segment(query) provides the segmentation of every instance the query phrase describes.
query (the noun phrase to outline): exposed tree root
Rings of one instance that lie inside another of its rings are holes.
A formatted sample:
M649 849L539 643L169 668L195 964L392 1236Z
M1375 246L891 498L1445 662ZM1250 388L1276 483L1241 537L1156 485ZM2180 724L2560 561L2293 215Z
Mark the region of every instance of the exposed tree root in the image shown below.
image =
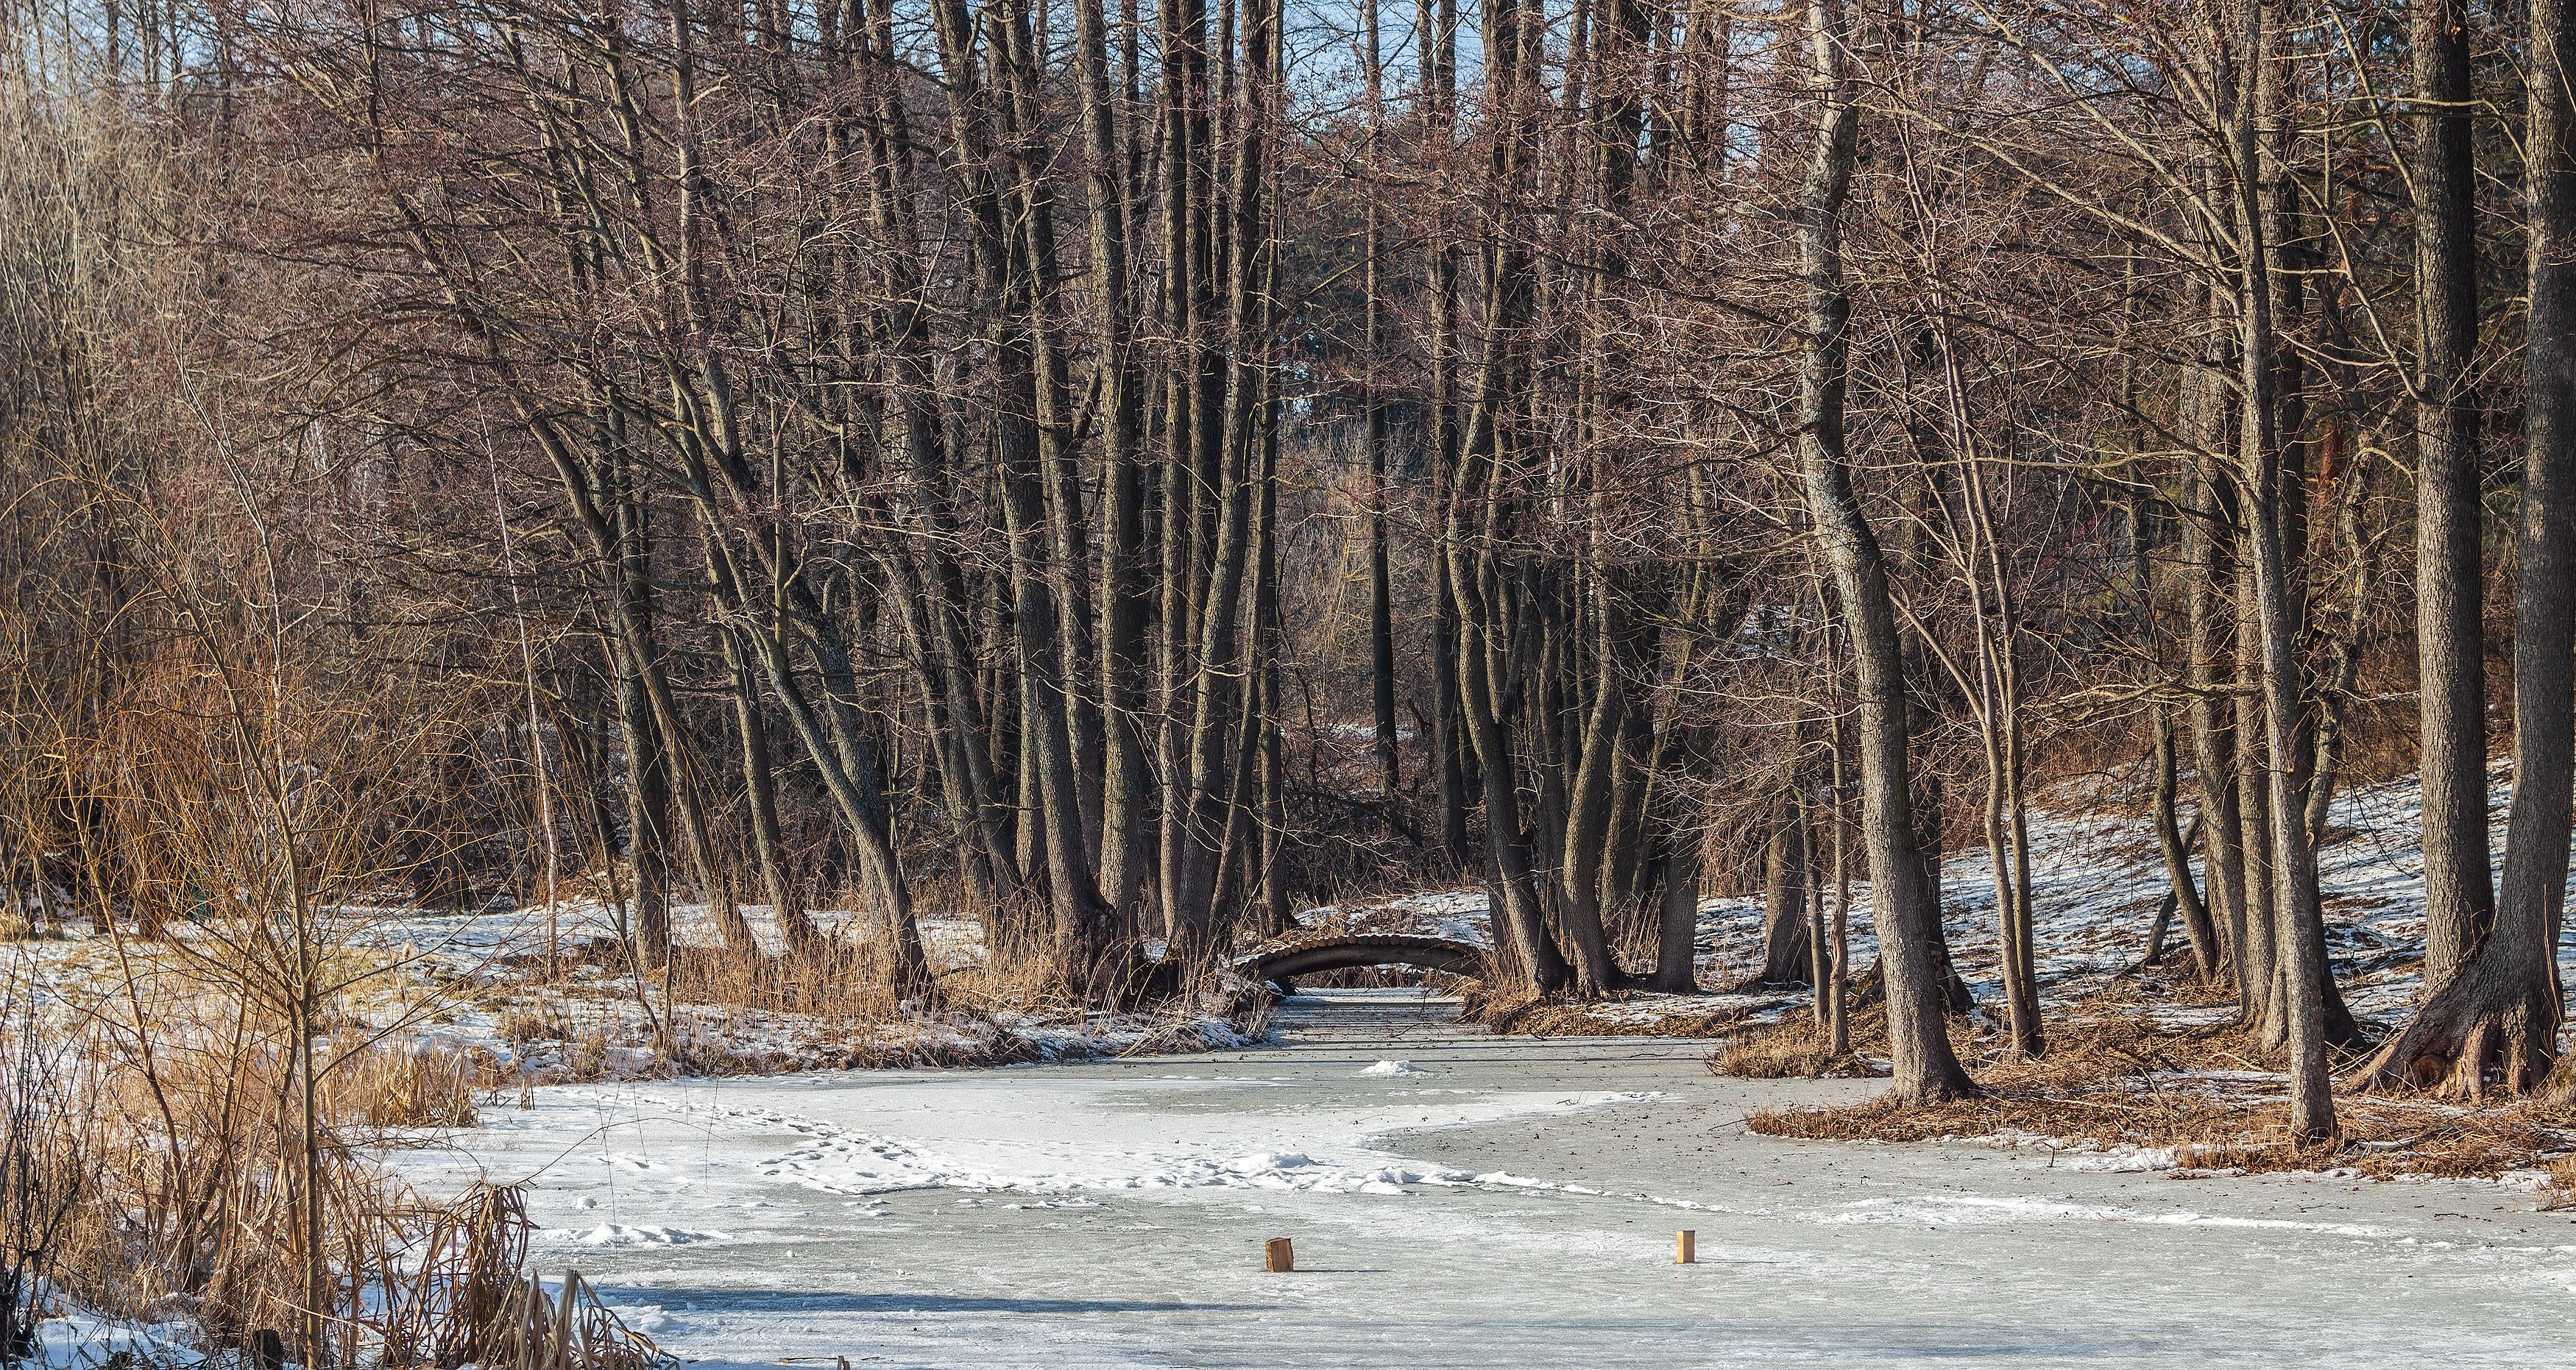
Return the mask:
M2434 1089L2443 1097L2476 1102L2495 1092L2510 1099L2536 1090L2553 1075L2556 1017L2546 976L2502 971L2483 957L2423 1005L2414 1017L2345 1081L2347 1089L2383 1091Z

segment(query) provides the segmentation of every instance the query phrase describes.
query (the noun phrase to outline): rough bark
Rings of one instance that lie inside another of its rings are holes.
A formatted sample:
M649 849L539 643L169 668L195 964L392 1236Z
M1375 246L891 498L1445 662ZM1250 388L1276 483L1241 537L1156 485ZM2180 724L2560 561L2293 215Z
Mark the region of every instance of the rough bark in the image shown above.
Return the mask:
M2251 978L2246 950L2250 933L2244 871L2239 794L2234 765L2233 710L2220 692L2232 672L2226 661L2219 586L2233 579L2234 502L2216 467L2215 440L2223 430L2224 393L2216 383L2216 367L2202 363L2187 370L2183 397L2191 409L2189 430L2201 448L2189 477L2188 593L2186 631L2187 679L2191 692L2187 710L2204 844L2208 899L2224 935L2225 955L2235 977L2241 1016L2251 1016L2260 994Z
M1167 938L1181 939L1188 796L1187 726L1199 605L1200 507L1213 497L1199 481L1199 376L1208 366L1211 288L1207 263L1208 209L1206 67L1206 12L1203 0L1176 0L1156 6L1163 74L1162 312L1166 328L1176 335L1165 371L1163 438L1160 467L1159 689L1161 708L1156 744L1161 793L1156 838L1156 886Z
M2425 982L2436 991L2461 969L2495 913L2487 819L2478 412L2470 370L2477 341L2476 257L2467 0L2418 0L2410 7L2416 106L2411 164L2417 309L2421 342L2417 371L2417 636L2420 682L2422 805L2427 930Z
M1433 612L1430 659L1434 685L1433 740L1442 852L1454 866L1468 863L1470 787L1458 657L1459 609L1446 543L1450 528L1442 516L1434 529ZM1448 509L1458 465L1456 357L1456 248L1436 223L1424 242L1424 308L1426 312L1424 408L1424 441L1430 459L1435 510ZM1453 133L1456 17L1453 0L1417 0L1416 23L1421 115L1429 155L1445 160Z
M1764 965L1751 983L1776 985L1811 984L1813 947L1809 913L1810 842L1802 807L1783 803L1764 847Z
M645 512L625 475L625 462L612 452L599 477L613 521L612 543L602 551L612 561L612 616L627 628L607 639L615 682L619 726L627 757L625 779L628 801L628 856L635 887L635 922L630 934L643 965L657 968L668 958L670 946L668 857L673 825L669 767L632 639L639 635L649 644L653 639L653 596L650 577L650 534Z
M1390 491L1388 412L1377 375L1386 328L1385 284L1382 279L1381 199L1372 193L1365 213L1363 353L1363 433L1368 473L1368 623L1374 756L1379 774L1380 801L1389 827L1397 827L1401 780L1397 729L1395 664L1390 565ZM1384 115L1382 89L1383 67L1378 0L1364 0L1362 8L1368 129L1367 152L1372 179L1381 173Z
M1258 438L1270 304L1261 273L1273 248L1266 182L1268 123L1276 108L1277 0L1258 1L1245 12L1242 91L1229 185L1228 333L1233 361L1223 369L1222 472L1216 483L1212 553L1197 642L1187 740L1188 778L1179 893L1173 913L1177 941L1188 955L1213 946L1217 860L1232 819L1224 800L1234 789L1228 735L1242 692L1253 687L1244 672L1244 590L1256 538L1252 524L1261 457Z
M1700 992L1695 975L1697 917L1701 879L1699 848L1696 832L1673 834L1661 862L1656 966L1648 987L1660 993L1693 994Z

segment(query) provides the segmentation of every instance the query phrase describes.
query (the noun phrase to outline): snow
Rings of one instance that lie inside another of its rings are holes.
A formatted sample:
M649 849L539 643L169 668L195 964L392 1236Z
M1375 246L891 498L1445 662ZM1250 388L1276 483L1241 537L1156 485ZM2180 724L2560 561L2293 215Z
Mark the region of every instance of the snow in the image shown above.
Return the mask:
M2031 856L2034 950L2044 1000L2098 991L2135 966L2168 879L2131 775L2115 774L2055 790L2032 815ZM2410 777L2340 790L2330 810L2318 868L2334 972L2351 1010L2386 1026L2406 1012L2421 990L2423 915L2420 780ZM1980 1002L2000 1003L2000 963L1991 867L1977 832L1955 831L1942 864L1943 921L1959 970ZM1305 916L1311 925L1356 931L1428 933L1480 946L1493 946L1487 898L1480 888L1411 895L1374 904L1324 907ZM1727 987L1760 967L1762 911L1758 898L1713 897L1699 904L1695 959L1702 986ZM1805 1007L1803 994L1636 995L1586 1010L1601 1023L1643 1026L1671 1015L1712 1016L1734 1010L1756 1024ZM2232 1019L2232 1007L2150 1003L2131 1009L2167 1030L2209 1027ZM1854 883L1849 925L1853 974L1864 977L1877 956L1866 881ZM2502 819L2511 794L2509 763L2492 765L2489 804L2500 876ZM2568 928L2559 947L2563 980L2576 976L2576 926ZM2188 956L2188 941L2178 919L2169 934L2167 956ZM2181 819L2190 822L2189 783Z
M1704 1043L1648 1038L1499 1038L1452 1025L1453 1006L1402 991L1345 991L1289 999L1271 1049L957 1071L885 1071L550 1087L396 1163L433 1191L479 1175L528 1181L538 1269L582 1268L623 1316L679 1356L715 1366L773 1365L787 1357L925 1366L1640 1366L1823 1363L2339 1365L2415 1360L2461 1365L2556 1364L2576 1326L2576 1218L2534 1212L2527 1184L2441 1180L2388 1184L2318 1175L2167 1179L2146 1154L2073 1154L2041 1144L1829 1145L1753 1136L1737 1122L1751 1108L1863 1098L1872 1082L1723 1080L1703 1068ZM584 1244L604 1224L726 1236L701 1242ZM1262 1241L1294 1238L1299 1274L1261 1274ZM1697 1230L1699 1265L1670 1263L1677 1226ZM1434 1075L1366 1074L1384 1060Z
M1280 1146L1286 1125L1262 1115L1167 1136L1160 1113L1107 1114L1138 1125L1124 1128L1095 1118L1068 1134L1056 1130L1061 1110L1032 1109L1022 1116L989 1113L994 1089L987 1075L906 1073L901 1081L913 1115L903 1133L853 1126L839 1110L807 1111L831 1076L791 1076L721 1089L685 1082L638 1088L579 1086L543 1091L526 1110L497 1112L483 1131L497 1137L563 1138L551 1173L595 1174L603 1187L576 1197L616 1206L622 1181L677 1193L705 1183L658 1153L647 1140L675 1127L707 1138L771 1137L784 1141L748 1163L756 1176L825 1194L860 1198L932 1190L1025 1195L1226 1189L1365 1192L1370 1186L1477 1183L1472 1171L1392 1165L1366 1139L1409 1121L1480 1122L1643 1101L1644 1096L1619 1091L1476 1092L1433 1104L1409 1093L1402 1105L1330 1104L1300 1109L1294 1127L1302 1145ZM580 1245L638 1245L642 1238L604 1238L598 1233L672 1231L611 1223L575 1236ZM1047 1079L1044 1095L1109 1096L1108 1082ZM1158 1092L1182 1094L1220 1089L1222 1081L1166 1077L1155 1081ZM1134 1108L1129 1098L1101 1097L1095 1106L1104 1111Z
M616 1223L605 1223L585 1230L553 1229L541 1234L546 1238L583 1247L644 1246L672 1246L726 1240L726 1233L694 1230L649 1225L633 1226Z
M1409 1075L1423 1075L1431 1073L1402 1060L1381 1060L1357 1072L1360 1076L1375 1077Z
M105 1370L108 1366L131 1364L139 1370L185 1370L205 1364L208 1358L186 1346L187 1329L180 1326L136 1326L105 1318L85 1310L67 1308L36 1323L34 1353L16 1363L20 1370Z

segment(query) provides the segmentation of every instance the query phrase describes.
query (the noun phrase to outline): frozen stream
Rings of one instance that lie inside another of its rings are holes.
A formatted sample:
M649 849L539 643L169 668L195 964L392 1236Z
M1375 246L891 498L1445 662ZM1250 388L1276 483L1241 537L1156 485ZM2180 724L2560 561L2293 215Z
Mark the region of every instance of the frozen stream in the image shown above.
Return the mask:
M1495 1038L1447 1026L1448 1007L1384 992L1297 997L1278 1016L1280 1046L1256 1051L974 1071L875 1072L541 1089L532 1108L490 1107L483 1127L401 1161L424 1182L528 1179L541 1268L579 1267L637 1325L690 1361L925 1366L1524 1366L1854 1364L2561 1364L2576 1330L2576 1219L2534 1212L2528 1188L2280 1177L2184 1181L2047 1152L1788 1143L1745 1134L1743 1112L1775 1102L1858 1096L1869 1085L1725 1081L1706 1074L1699 1041ZM1261 1274L1262 1239L1294 1238L1300 1273ZM1672 1265L1673 1230L1696 1228L1701 1264Z

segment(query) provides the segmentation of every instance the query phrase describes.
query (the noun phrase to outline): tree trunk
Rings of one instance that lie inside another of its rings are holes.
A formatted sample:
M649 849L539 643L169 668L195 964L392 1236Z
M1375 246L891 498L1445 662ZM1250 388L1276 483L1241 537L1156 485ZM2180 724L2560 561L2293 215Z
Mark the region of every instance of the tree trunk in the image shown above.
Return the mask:
M1388 414L1378 375L1385 328L1385 298L1381 258L1381 197L1370 193L1365 214L1363 352L1363 437L1367 460L1369 628L1373 750L1379 774L1380 802L1389 828L1399 827L1400 756L1396 734L1396 689L1390 569ZM1368 133L1366 146L1370 183L1380 184L1384 114L1379 0L1362 0Z
M1015 132L1010 88L989 93L979 78L986 64L978 40L987 25L960 0L936 0L932 8L940 64L970 210L973 265L988 302L984 339L994 398L991 442L1004 523L1010 622L1019 671L1024 801L1020 817L1023 868L1043 861L1060 973L1087 989L1115 943L1116 915L1100 900L1092 864L1079 758L1081 651L1070 638L1086 631L1066 523L1078 517L1078 503L1064 492L1059 359L1046 334L1048 254L1040 234L1046 221L1025 167L1015 178L995 148L997 112L1005 135ZM997 16L992 61L1004 70L1004 85L1026 81L1026 13Z
M1260 883L1256 923L1266 935L1279 935L1292 925L1287 853L1286 762L1281 720L1281 672L1280 569L1277 533L1280 444L1277 385L1266 370L1259 437L1261 491L1257 513L1258 585L1254 601L1254 657L1260 705L1246 725L1257 732L1259 748L1260 814ZM1275 261L1265 266L1265 296L1275 292Z
M1277 0L1257 0L1244 14L1243 78L1229 187L1228 334L1232 359L1225 369L1221 471L1215 483L1215 523L1187 732L1188 772L1181 881L1174 916L1177 942L1185 955L1204 954L1214 943L1217 860L1233 820L1226 797L1235 793L1228 735L1244 691L1256 688L1244 671L1244 587L1256 532L1251 523L1260 477L1259 435L1264 385L1260 362L1268 349L1269 302L1262 273L1271 254L1272 216L1267 213L1267 126L1276 109Z
M747 805L758 862L781 936L791 954L809 955L820 948L820 940L787 873L777 808L774 766L753 683L734 634L723 633L725 659L734 694L736 726L741 743Z
M2314 865L2298 784L2301 671L2291 625L2291 593L2282 551L2270 290L2258 189L2252 178L2239 174L2238 195L2244 407L2240 454L2249 550L2256 590L2269 779L2268 805L2289 1053L2292 1137L2301 1143L2331 1140L2337 1130L2326 1066L2325 998L2329 977ZM2266 6L2246 5L2240 79L2230 132L2239 169L2257 166L2255 75L2270 57Z
M1102 898L1120 919L1119 937L1133 936L1145 874L1143 861L1151 774L1145 758L1141 709L1148 599L1143 572L1143 470L1136 449L1142 391L1132 353L1134 320L1129 285L1126 167L1115 115L1121 102L1110 88L1106 24L1100 0L1076 0L1076 56L1088 184L1102 452L1104 533L1101 571L1098 687L1103 733L1099 869Z
M644 968L659 968L670 951L668 854L673 826L668 763L641 672L622 635L612 630L604 645L612 661L620 732L627 756L628 857L635 884L633 948ZM610 457L601 476L613 510L616 562L611 571L612 616L632 620L649 636L653 623L649 533L644 513L628 482L622 457Z
M2530 306L2525 413L2526 470L2516 523L2515 768L2503 877L2491 928L2456 974L2351 1079L2356 1086L2386 1088L2441 1082L2453 1094L2477 1098L2494 1070L2504 1093L2519 1093L2547 1081L2553 1096L2568 1093L2555 1049L2562 1002L2555 961L2570 854L2571 785L2576 783L2576 672L2576 387L2576 106L2576 2L2532 0L2529 94L2527 271Z
M1560 920L1574 955L1578 994L1602 995L1617 986L1618 970L1609 948L1600 899L1603 859L1607 849L1611 786L1626 697L1614 646L1623 632L1615 591L1597 571L1593 576L1596 633L1593 702L1580 736L1576 775L1566 802L1558 895Z
M2254 1018L2261 993L2253 980L2248 945L2252 932L2246 894L2238 784L2234 768L2233 708L2221 693L2232 672L2225 661L2219 586L2231 580L2236 504L2218 469L2214 451L2230 426L2224 422L2225 393L2217 382L2218 366L2207 360L2186 370L2184 396L2191 410L2189 431L2200 449L2187 480L2190 497L2186 647L2190 702L2188 707L2209 900L2224 934L2224 953L2234 972L2242 1019Z
M1430 458L1434 507L1433 626L1430 655L1433 678L1433 763L1440 807L1440 848L1453 866L1464 868L1469 861L1467 812L1470 805L1466 738L1459 671L1459 609L1446 542L1450 533L1444 513L1452 500L1458 465L1456 374L1456 250L1435 222L1425 242L1424 307L1428 315L1425 340L1424 442ZM1421 114L1429 154L1443 163L1451 149L1456 20L1453 0L1417 0L1417 45Z
M1808 912L1810 845L1802 806L1789 802L1779 804L1765 848L1764 873L1764 967L1753 982L1768 985L1811 985L1813 946Z
M1213 492L1202 491L1197 476L1198 377L1204 365L1208 283L1205 257L1206 25L1204 0L1167 0L1157 6L1163 77L1161 99L1164 151L1162 314L1176 338L1164 392L1159 609L1159 688L1161 711L1156 746L1162 793L1156 837L1156 882L1167 939L1183 938L1181 902L1185 860L1188 798L1187 724L1198 608L1199 508Z
M1828 1050L1836 1060L1851 1055L1849 1028L1850 975L1849 970L1849 914L1851 887L1845 807L1846 774L1843 721L1838 710L1833 727L1831 773L1832 872L1835 890L1830 926L1829 978L1825 991Z
M2477 398L2470 375L2478 333L2468 6L2465 0L2417 0L2411 7L2416 112L2410 178L2414 204L2416 296L2421 340L2417 380L2417 632L2420 680L2422 807L2427 930L2425 984L2436 992L2463 967L2494 915L2487 809L2482 610L2482 541Z
M2246 496L2239 480L2239 506L2241 517L2235 592L2234 757L2243 889L2247 912L2246 934L2238 952L2252 997L2245 1002L2243 1019L2265 1045L2278 1047L2288 1040L2282 993L2283 972L2269 809L2271 798L2264 747L2267 718L2263 690L2263 628L2254 565L2255 501Z
M2166 866L2171 902L2180 913L2194 952L2196 968L2203 979L2215 979L2220 970L2222 955L2214 922L2190 870L2188 858L2190 839L2178 827L2176 810L2177 786L2176 748L2171 718L2164 706L2154 706L2152 725L2156 768L2154 818L2160 853ZM2206 829L2203 817L2196 815L2192 824L2195 835ZM2152 962L2160 948L2151 944L2148 960Z
M1808 0L1811 83L1822 105L1801 207L1800 242L1807 312L1801 367L1799 447L1809 514L1827 554L1854 655L1865 840L1888 1004L1895 1097L1907 1103L1933 1102L1974 1091L1947 1038L1937 913L1926 885L1912 815L1902 651L1884 557L1858 502L1844 454L1844 422L1850 303L1842 283L1840 222L1856 157L1857 111L1841 69L1844 34L1838 0Z
M1659 896L1657 956L1650 988L1663 994L1699 994L1695 973L1697 920L1701 878L1699 839L1696 832L1677 832L1665 838Z

